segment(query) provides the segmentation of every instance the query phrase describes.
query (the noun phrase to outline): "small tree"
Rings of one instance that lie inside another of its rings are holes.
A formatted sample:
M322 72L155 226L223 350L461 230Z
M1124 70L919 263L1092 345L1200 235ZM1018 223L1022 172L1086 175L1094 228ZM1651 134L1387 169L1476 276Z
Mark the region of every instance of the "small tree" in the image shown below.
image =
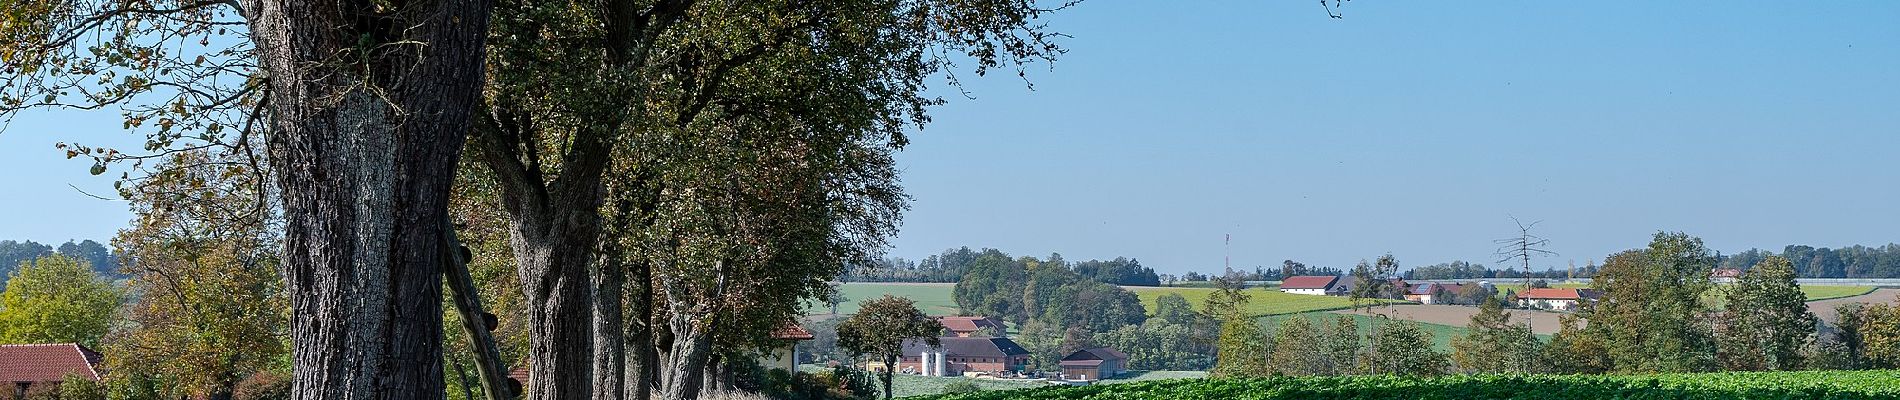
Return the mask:
M4 292L0 292L0 343L76 343L96 348L108 330L123 298L120 289L100 277L83 261L60 255L51 255L21 266L8 281Z
M1272 350L1268 362L1273 374L1294 376L1309 375L1325 375L1331 372L1328 355L1319 334L1311 321L1301 316L1293 316L1285 319L1276 327L1273 337Z
M885 400L891 398L895 370L903 353L904 341L918 339L930 346L940 346L938 335L943 326L916 308L911 299L886 295L881 298L862 303L860 311L838 326L839 346L853 356L871 355L884 364L885 368L880 374Z
M1725 370L1785 370L1802 367L1801 350L1809 336L1815 332L1817 320L1808 309L1789 260L1778 256L1768 256L1743 275L1739 283L1724 290L1725 306L1717 326L1718 343L1717 354Z
M1231 314L1225 319L1218 339L1216 364L1210 374L1216 377L1263 377L1271 374L1271 365L1267 362L1272 352L1267 335L1257 322L1249 318Z
M1375 328L1370 347L1363 357L1361 364L1364 372L1372 374L1431 376L1442 375L1446 370L1446 357L1442 354L1432 350L1432 336L1419 327L1415 322L1404 320L1387 320Z
M1535 372L1536 367L1542 363L1538 353L1540 344L1527 324L1512 322L1509 314L1505 312L1501 299L1488 299L1482 302L1479 312L1473 316L1468 324L1468 334L1452 339L1453 354L1452 359L1459 369L1468 372L1497 373L1518 372Z

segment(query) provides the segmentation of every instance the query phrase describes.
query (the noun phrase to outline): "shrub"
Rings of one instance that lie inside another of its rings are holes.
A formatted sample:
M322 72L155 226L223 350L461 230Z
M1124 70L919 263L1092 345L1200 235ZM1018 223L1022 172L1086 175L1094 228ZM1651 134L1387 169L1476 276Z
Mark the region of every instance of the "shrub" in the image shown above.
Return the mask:
M970 393L984 390L974 382L967 380L959 380L954 382L947 384L942 387L942 393L947 394Z
M281 373L272 371L262 371L252 375L238 384L233 393L232 400L286 400L290 398L291 386L291 381L289 377Z

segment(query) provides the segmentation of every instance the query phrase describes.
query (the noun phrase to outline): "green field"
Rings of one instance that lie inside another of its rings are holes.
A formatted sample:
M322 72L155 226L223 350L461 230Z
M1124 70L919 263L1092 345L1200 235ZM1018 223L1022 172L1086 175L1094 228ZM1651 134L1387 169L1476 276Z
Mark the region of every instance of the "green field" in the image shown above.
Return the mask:
M1072 387L1053 387L997 392L985 392L924 397L937 400L1070 399L1096 400L1145 399L1160 400L1183 399L1262 400L1293 399L1735 399L1851 399L1900 398L1900 371L1802 371L1798 372L1743 372L1688 374L1618 375L1505 375L1459 375L1436 378L1414 378L1390 376L1316 377L1281 377L1254 379L1198 379L1164 380Z
M1863 295L1871 292L1877 288L1869 286L1836 286L1812 285L1810 286L1802 286L1801 289L1808 301L1813 301L1833 299Z
M1351 300L1345 297L1292 294L1281 292L1276 289L1262 287L1246 289L1245 292L1252 296L1244 311L1249 315L1260 316L1289 314L1346 309L1352 307ZM1159 298L1170 293L1179 293L1191 304L1200 309L1209 295L1218 289L1208 288L1157 287L1127 287L1141 298L1145 308L1152 313ZM1386 299L1385 302L1397 302Z
M1806 296L1806 301L1816 301L1863 295L1871 292L1877 288L1870 286L1809 285L1802 285L1801 290ZM1580 283L1557 283L1551 284L1551 288L1588 288L1590 284ZM1521 291L1523 287L1512 285L1502 285L1497 287L1501 293L1507 289Z
M1306 313L1304 314L1287 314L1261 317L1260 321L1272 327L1289 318L1306 318L1323 332L1329 332L1332 325L1337 317L1343 316L1355 319L1361 337L1372 333L1373 326L1391 321L1382 318L1355 314L1321 313ZM1417 322L1421 329L1433 336L1434 350L1447 353L1451 351L1450 342L1453 337L1463 335L1468 331L1466 327Z
M915 301L918 308L929 315L938 316L957 315L959 310L953 298L953 284L877 283L848 283L840 285L840 290L846 301L839 305L838 310L840 314L853 314L858 311L858 302L879 298L887 294L900 297L905 297ZM822 304L808 303L806 309L808 315L828 314L831 310Z

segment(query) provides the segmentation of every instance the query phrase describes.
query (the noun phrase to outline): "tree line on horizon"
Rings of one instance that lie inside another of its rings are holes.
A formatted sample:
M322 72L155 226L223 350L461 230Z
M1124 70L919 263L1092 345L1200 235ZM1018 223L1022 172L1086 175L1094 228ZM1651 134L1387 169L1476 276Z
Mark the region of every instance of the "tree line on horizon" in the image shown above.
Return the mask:
M947 250L918 261L912 261L897 257L878 258L865 263L850 265L837 280L843 282L903 282L926 283L954 283L960 281L981 259L1010 259L1010 255L999 250L990 248L974 250L966 246ZM1164 279L1151 268L1142 266L1138 259L1119 257L1110 260L1067 261L1057 252L1048 256L1046 262L1065 266L1082 276L1101 283L1126 286L1159 286Z

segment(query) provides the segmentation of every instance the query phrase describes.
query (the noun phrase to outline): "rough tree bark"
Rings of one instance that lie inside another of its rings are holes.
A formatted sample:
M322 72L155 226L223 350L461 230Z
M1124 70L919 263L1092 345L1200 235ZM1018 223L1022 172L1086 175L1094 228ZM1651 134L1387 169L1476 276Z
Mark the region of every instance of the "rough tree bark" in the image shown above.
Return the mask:
M509 139L522 136L532 125L505 103L484 114L476 135L477 157L494 173L500 185L503 206L510 216L510 234L519 276L529 306L530 338L530 378L526 399L561 400L588 398L594 395L594 286L590 274L603 224L598 212L603 202L602 174L607 162L606 132L588 129L580 130L555 179L545 180L539 166L524 161L523 150ZM599 126L615 127L617 123Z
M293 399L441 399L446 394L441 362L443 229L450 183L482 82L482 62L490 4L480 0L423 0L386 11L370 1L243 0L240 7L247 21L270 88L268 151L283 202L284 231L282 265L290 304L294 367Z
M624 305L623 300L626 272L624 266L610 261L608 257L600 257L593 274L593 296L594 346L593 353L594 389L593 398L597 400L621 400L626 389L624 385L626 352L623 346Z

